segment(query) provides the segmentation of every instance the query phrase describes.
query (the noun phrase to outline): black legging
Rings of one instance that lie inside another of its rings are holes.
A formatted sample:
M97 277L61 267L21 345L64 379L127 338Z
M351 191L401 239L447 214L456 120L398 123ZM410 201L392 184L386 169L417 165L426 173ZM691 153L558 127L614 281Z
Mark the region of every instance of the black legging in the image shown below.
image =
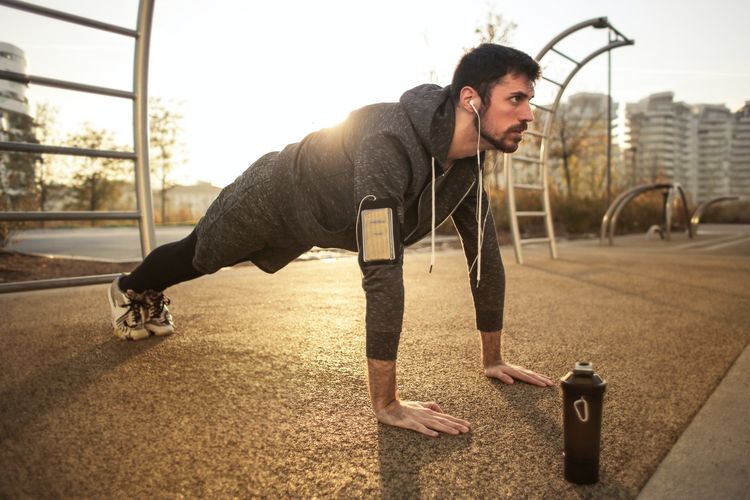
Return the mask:
M129 274L120 278L119 285L122 290L130 289L140 294L146 290L162 291L175 284L197 278L204 274L193 267L192 262L195 251L197 237L194 230L187 237L181 240L160 246L155 249L144 259L142 263Z

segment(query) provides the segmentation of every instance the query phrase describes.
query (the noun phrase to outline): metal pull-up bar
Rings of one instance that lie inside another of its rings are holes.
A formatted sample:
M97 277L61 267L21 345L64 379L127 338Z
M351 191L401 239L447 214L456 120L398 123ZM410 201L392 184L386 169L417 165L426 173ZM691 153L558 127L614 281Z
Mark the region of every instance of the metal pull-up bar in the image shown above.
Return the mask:
M0 141L0 151L36 154L49 154L131 160L135 162L135 175L137 210L130 212L98 211L63 212L0 212L0 221L96 220L136 220L139 224L142 257L146 256L155 245L155 235L148 155L147 89L148 71L148 60L154 0L139 0L137 26L135 30L16 0L0 0L1 6L57 20L132 38L135 44L134 50L133 87L131 91L112 89L39 76L28 75L7 71L0 71L0 79L29 84L51 87L85 93L133 100L133 136L134 150L130 152L110 151L45 145L7 141ZM0 292L38 289L54 287L92 284L112 281L114 274L51 280L42 280L10 284L0 284Z

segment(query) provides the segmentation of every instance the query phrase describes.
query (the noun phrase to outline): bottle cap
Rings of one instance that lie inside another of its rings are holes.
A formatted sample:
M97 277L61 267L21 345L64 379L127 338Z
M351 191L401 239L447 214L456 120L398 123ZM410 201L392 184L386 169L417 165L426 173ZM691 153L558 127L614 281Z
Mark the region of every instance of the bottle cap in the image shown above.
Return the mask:
M576 362L575 367L573 373L577 375L585 375L590 376L594 374L592 362L584 361L582 362Z

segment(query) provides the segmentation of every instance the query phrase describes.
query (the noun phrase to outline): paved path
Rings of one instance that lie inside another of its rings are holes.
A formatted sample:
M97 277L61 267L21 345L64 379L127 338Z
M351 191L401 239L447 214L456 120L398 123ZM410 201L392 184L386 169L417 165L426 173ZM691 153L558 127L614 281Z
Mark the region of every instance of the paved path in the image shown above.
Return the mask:
M139 234L137 228L112 228L39 229L16 232L7 249L25 253L100 259L115 261L135 261L141 259ZM704 253L726 255L750 255L750 225L731 225L703 224L700 229L696 238L690 240L683 233L674 233L670 242L647 240L644 235L616 236L615 247L637 248L641 251L654 251L659 252L688 250L695 253ZM188 235L193 226L159 226L156 230L157 245L178 240ZM599 246L599 239L573 242L573 246ZM461 245L453 245L459 249Z
M39 229L15 232L6 249L25 253L51 255L65 257L88 258L116 261L136 261L141 259L140 239L138 229L125 227L110 228ZM184 238L192 230L192 226L157 227L156 234L157 246Z
M720 385L750 340L750 258L746 255L721 255L663 246L640 238L607 249L589 242L561 244L559 260L549 261L543 248L529 249L524 267L514 264L510 248L503 248L508 280L504 351L506 360L523 364L554 377L562 377L577 360L589 360L608 381L603 432L601 482L587 487L570 485L562 479L561 389L540 389L521 384L507 386L484 379L479 366L479 349L462 253L452 250L440 251L434 273L428 276L429 254L409 252L405 264L406 315L399 357L399 384L402 398L438 401L448 411L474 423L471 435L433 439L377 424L370 413L364 368L363 301L356 261L350 257L292 264L272 277L252 267L239 267L176 286L170 292L180 332L170 338L129 343L111 337L103 285L1 295L3 347L0 351L0 497L309 497L318 496L408 498L429 497L633 498L638 495ZM747 398L747 369L739 390L729 385L730 397ZM749 414L723 414L722 429L732 429L728 420L748 421ZM747 425L728 435L727 442L746 443ZM736 467L749 469L744 453Z
M639 495L639 500L688 499L746 499L750 490L750 432L747 427L750 416L750 399L747 388L750 381L750 348L746 347L727 374L671 450Z

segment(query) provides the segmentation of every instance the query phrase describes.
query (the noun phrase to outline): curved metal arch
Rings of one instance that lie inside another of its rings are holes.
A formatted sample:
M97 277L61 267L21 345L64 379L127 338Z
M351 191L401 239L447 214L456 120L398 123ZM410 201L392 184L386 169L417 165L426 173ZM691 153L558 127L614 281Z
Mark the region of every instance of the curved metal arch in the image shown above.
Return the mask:
M655 184L642 185L634 187L627 191L620 193L616 199L612 202L603 216L600 228L600 243L603 244L609 228L614 213L621 205L629 203L633 198L646 191L661 189L667 189L672 185L668 183L657 183ZM611 238L609 244L612 245L612 241Z
M727 201L735 201L739 200L739 196L720 196L712 199L701 203L696 208L691 217L690 221L690 225L694 234L697 234L698 227L701 219L704 213L708 208L710 206L716 203Z
M598 29L609 28L625 40L629 40L621 33L610 24L608 19L605 15L604 17L593 18L579 23L570 27L559 34L550 41L538 54L535 59L538 61L559 42L571 34L587 27L591 26ZM630 44L635 43L630 39Z
M545 121L543 132L544 136L548 134L552 123L554 114L557 110L561 98L570 82L577 73L589 62L598 56L604 53L623 46L632 45L633 41L628 41L618 40L607 45L593 52L580 61L563 82L554 102L551 108L553 112L549 113Z
M690 223L690 217L688 211L687 199L683 187L678 183L674 183L673 187L669 190L668 195L665 201L665 219L666 241L670 241L671 237L672 215L672 202L676 194L675 193L679 194L681 201L682 201L683 213L686 226L686 230L689 238L694 237Z
M600 17L587 20L570 27L553 38L539 53L535 58L538 63L548 52L552 51L574 63L574 67L562 83L544 79L559 87L552 107L536 106L547 114L541 132L530 131L531 135L540 137L538 161L531 158L518 158L525 162L539 163L541 186L527 186L528 189L542 189L543 214L545 219L547 238L534 239L538 241L548 241L550 246L550 254L553 259L557 258L557 254L548 185L548 162L549 152L548 141L553 119L559 105L562 95L573 78L583 66L599 55L619 47L635 44L633 40L629 39L611 25L606 17ZM586 27L593 27L598 29L607 28L616 35L614 40L610 39L608 44L594 51L580 61L574 59L554 49L555 45L570 35ZM504 166L506 177L506 187L509 215L516 259L518 263L523 264L520 233L518 225L512 170L513 166L513 156L505 154L504 159Z
M671 206L675 196L679 195L681 200L689 238L692 238L693 234L689 219L686 196L681 185L677 183L657 183L653 184L637 186L619 195L607 210L602 220L600 236L600 243L603 244L605 233L609 234L608 235L609 246L613 245L614 238L617 222L621 213L627 204L640 195L647 192L657 190L667 190L667 196L665 197L664 208L666 239L668 242L671 238L671 231L672 213Z
M615 209L608 231L609 245L612 247L616 228L619 217L621 213L627 205L629 203L634 199L642 194L650 191L662 189L661 187L651 187L653 188L639 190L633 193L624 199L620 205ZM667 187L671 190L671 185Z

